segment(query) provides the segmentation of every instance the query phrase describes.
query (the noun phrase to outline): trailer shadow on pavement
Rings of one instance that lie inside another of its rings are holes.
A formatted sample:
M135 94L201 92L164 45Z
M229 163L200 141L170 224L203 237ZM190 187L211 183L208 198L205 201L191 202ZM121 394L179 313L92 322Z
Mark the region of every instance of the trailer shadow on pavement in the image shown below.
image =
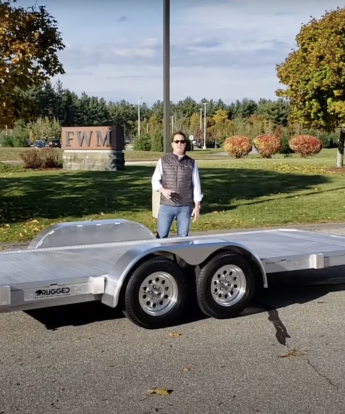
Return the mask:
M105 321L123 319L125 317L121 309L113 309L98 302L91 302L87 303L77 304L26 311L25 312L29 315L44 325L48 330L54 330L68 326L80 326ZM182 323L191 323L203 319L208 318L193 304L189 310L188 314L183 321L179 321L179 325Z
M284 272L268 277L269 289L260 289L255 295L252 302L242 313L239 317L248 317L260 313L267 313L269 321L275 326L277 341L284 346L289 335L279 316L279 310L289 306L303 304L316 300L321 305L326 301L324 297L333 292L345 291L345 276L343 267L335 267L330 269L314 270L307 270L295 272ZM105 321L121 319L125 317L120 309L112 309L98 302L85 303L26 311L26 313L42 324L49 330L54 330L68 326L80 326ZM186 317L175 325L190 324L208 318L198 308L194 299Z

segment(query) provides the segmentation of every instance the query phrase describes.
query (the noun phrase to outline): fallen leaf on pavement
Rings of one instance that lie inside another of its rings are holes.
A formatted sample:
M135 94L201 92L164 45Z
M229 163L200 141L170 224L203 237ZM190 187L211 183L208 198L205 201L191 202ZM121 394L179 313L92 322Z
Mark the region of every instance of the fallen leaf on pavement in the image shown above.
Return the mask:
M185 372L189 372L190 370L190 368L182 368L182 371Z
M182 335L181 333L175 332L170 332L169 335L171 337L178 337Z
M151 389L150 389L146 392L150 395L155 394L161 396L168 396L172 391L173 390L168 390L164 388L153 388Z
M278 356L279 358L283 358L294 357L305 355L305 352L296 350L297 349L291 349L285 353Z

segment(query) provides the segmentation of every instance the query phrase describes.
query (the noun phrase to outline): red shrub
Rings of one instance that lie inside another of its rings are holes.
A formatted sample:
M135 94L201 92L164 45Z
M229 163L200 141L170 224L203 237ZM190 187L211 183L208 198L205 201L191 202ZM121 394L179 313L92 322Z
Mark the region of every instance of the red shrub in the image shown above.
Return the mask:
M282 142L280 138L278 136L274 135L261 135L256 137L253 141L253 143L256 149L261 156L261 157L266 158L270 158L273 154L277 153L281 150L282 146Z
M24 163L24 168L29 169L41 169L54 168L58 168L62 167L62 163L61 152L54 148L43 148L39 149L33 148L27 150L20 154L21 157Z
M300 154L301 157L306 158L306 157L318 154L322 150L322 145L321 141L317 138L312 136L306 135L299 135L294 137L289 141L289 145L292 151L296 153Z
M39 149L30 149L20 154L20 156L22 159L24 163L24 168L31 169L37 169L41 167L41 160L40 158Z
M252 145L249 138L242 136L233 136L226 139L223 146L224 146L224 150L229 153L229 155L236 158L240 158L250 153L252 149Z

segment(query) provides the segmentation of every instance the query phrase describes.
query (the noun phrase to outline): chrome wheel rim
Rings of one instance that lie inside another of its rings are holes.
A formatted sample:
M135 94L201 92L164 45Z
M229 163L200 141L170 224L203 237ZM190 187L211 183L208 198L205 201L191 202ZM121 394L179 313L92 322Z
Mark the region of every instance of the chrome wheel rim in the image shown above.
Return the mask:
M247 285L245 276L242 270L238 267L234 265L225 265L218 269L214 274L212 278L211 285L211 290L212 296L217 304L225 307L229 307L234 305L242 299L246 292Z
M152 316L160 316L170 311L177 301L178 295L178 288L175 279L171 274L164 272L155 272L144 279L139 289L139 302L142 309L148 314Z

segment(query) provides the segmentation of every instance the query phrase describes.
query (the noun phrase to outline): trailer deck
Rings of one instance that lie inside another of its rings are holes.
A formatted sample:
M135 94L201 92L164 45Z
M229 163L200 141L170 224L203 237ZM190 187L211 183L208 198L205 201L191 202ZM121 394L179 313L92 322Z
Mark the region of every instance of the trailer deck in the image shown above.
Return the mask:
M12 285L42 282L54 282L81 277L93 277L107 275L117 261L128 251L143 244L147 247L153 246L165 249L180 244L184 247L196 242L200 244L223 242L241 245L256 254L263 264L267 273L290 270L299 270L313 266L300 267L301 261L310 260L310 257L316 254L323 255L326 259L325 266L345 264L345 237L328 235L306 231L278 229L280 230L268 230L187 237L182 239L176 238L107 243L75 246L45 248L34 250L17 250L0 252L0 286L8 284ZM293 263L294 269L289 268L288 262Z
M210 256L229 248L255 262L260 271L263 286L267 287L266 273L270 273L345 265L345 237L327 235L313 232L290 229L249 231L197 236L183 238L156 239L150 232L127 236L127 241L112 241L108 231L105 243L99 238L100 242L94 243L92 238L85 244L75 244L73 237L64 246L60 236L56 247L44 247L44 243L49 246L53 246L55 242L49 242L46 234L52 235L54 231L47 232L26 250L0 252L0 312L27 309L94 300L100 300L108 306L116 307L119 302L121 289L132 269L146 257L150 258L154 256L177 257L187 266L197 266L201 263L206 263ZM245 288L250 282L243 279ZM135 239L137 235L146 237L143 239ZM122 230L127 224L122 222ZM237 269L239 265L230 265Z

